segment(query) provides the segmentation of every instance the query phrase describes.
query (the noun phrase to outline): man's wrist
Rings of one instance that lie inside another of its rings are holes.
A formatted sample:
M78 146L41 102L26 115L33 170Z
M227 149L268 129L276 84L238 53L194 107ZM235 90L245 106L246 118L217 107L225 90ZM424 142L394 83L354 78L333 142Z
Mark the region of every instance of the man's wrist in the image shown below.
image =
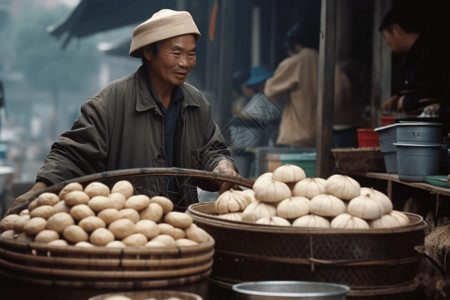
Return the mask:
M31 190L35 193L43 190L47 188L48 186L48 184L42 181L36 181L35 185L33 186Z

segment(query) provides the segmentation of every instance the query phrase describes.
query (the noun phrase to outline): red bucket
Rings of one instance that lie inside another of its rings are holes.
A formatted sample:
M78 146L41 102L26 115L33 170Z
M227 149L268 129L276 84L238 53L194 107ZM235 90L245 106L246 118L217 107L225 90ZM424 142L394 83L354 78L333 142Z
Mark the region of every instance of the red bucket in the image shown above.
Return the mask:
M385 116L381 116L381 126L385 126L387 125L394 124L395 122L395 116L391 115L387 115Z
M379 147L380 145L378 134L379 133L375 132L373 128L359 128L357 129L358 133L358 147Z

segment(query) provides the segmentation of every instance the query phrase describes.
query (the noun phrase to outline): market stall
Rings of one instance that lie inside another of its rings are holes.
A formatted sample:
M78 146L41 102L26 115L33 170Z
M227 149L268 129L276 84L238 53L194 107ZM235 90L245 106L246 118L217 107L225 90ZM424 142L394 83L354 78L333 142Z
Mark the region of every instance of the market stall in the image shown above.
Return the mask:
M423 250L427 225L420 213L404 212L400 203L405 190L415 193L420 190L436 196L436 208L449 196L447 189L403 180L396 175L383 173L383 154L378 147L347 149L331 149L333 88L334 49L337 2L322 0L322 44L320 56L321 78L318 130L314 172L286 179L279 171L288 165L281 163L254 181L243 178L225 177L212 173L178 169L145 169L107 172L74 179L51 187L34 197L31 202L15 208L2 221L0 244L0 259L3 294L20 300L42 295L43 299L80 298L104 299L120 295L133 299L144 299L160 292L159 297L173 296L182 299L233 299L236 295L233 285L251 281L296 281L338 284L348 286L347 297L351 299L412 299L420 293L415 280L424 257ZM165 200L141 197L143 204L128 200L136 195L128 194L119 209L93 200L97 195L110 199L117 183L138 176L180 176L197 177L201 180L227 180L241 187L244 191L231 190L222 194L215 202L194 204L174 222L169 216L172 211L164 209ZM101 183L108 187L108 194L94 195L76 200L61 194L70 183L79 183L76 191L87 194L91 183ZM387 93L380 83L382 72L378 69L382 50L378 49L374 62L378 71L373 78L372 110L380 103L380 90ZM171 234L165 233L164 241L152 241L156 236L146 231L154 225L162 232L171 226ZM118 218L128 220L111 227L114 221L101 212L108 209L116 209ZM220 55L219 77L231 72L231 65ZM52 216L60 213L73 222L51 226ZM79 204L93 213L81 216L71 211ZM227 98L224 85L220 90L218 108L223 107ZM152 221L142 231L136 232L137 223L143 221ZM160 210L161 214L156 217L146 210L150 207ZM376 5L377 17L383 10L383 0ZM292 173L300 172L302 168L289 163ZM103 233L99 240L93 232L98 229ZM189 227L198 233L189 238ZM76 227L74 235L64 230ZM335 167L339 177L331 177ZM343 169L345 158L350 169ZM228 10L222 16L232 15Z
M327 179L307 178L300 166L282 165L270 173L264 174L254 182L241 178L200 171L181 169L137 169L109 172L81 177L49 188L38 195L29 203L16 207L1 221L0 254L2 282L10 284L3 287L4 294L14 294L16 299L28 298L31 292L39 291L46 299L57 298L66 292L76 299L108 293L114 293L163 289L197 294L204 299L233 299L232 285L252 281L299 281L341 284L349 287L348 298L359 298L388 296L405 297L416 293L415 278L423 255L415 247L423 245L425 223L419 215L394 211L391 201L386 195L373 189L365 188L349 176L335 175ZM186 213L178 213L177 217L170 211L169 200L158 196L151 198L129 192L131 178L148 176L181 176L198 177L203 180L217 179L230 181L243 189L224 192L216 201L191 205ZM115 209L111 201L123 193L121 205ZM151 222L161 230L156 235L149 233ZM359 198L375 206L369 207L357 203ZM82 218L82 208L95 212ZM160 236L172 235L172 245ZM321 204L322 201L335 201L334 205ZM142 229L137 229L142 222L150 223ZM24 285L31 289L17 290ZM128 233L128 224L133 228Z

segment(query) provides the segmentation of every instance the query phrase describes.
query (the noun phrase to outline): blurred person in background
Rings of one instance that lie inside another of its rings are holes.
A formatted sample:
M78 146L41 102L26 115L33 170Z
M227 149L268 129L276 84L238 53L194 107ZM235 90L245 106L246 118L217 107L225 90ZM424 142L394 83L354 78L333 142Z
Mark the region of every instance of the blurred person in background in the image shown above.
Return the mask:
M273 76L274 71L266 64L263 63L257 66L256 66L251 69L251 75L245 83L245 86L249 89L251 89L253 93L252 94L254 95L259 92L263 92L265 84L267 79Z
M248 89L245 85L245 82L249 76L249 71L239 70L232 74L232 117L234 118L242 116L242 108L246 105L253 95Z
M443 125L443 132L442 130L443 137L447 137L448 145L450 149L450 74L449 74L445 90L442 98L440 102L439 113L439 120Z
M242 118L248 118L248 115L242 112L246 104L258 93L263 91L266 80L272 76L273 72L267 64L261 64L250 69L250 73L240 71L233 74L233 91L234 99L233 103L232 108L233 115Z
M219 128L212 118L210 105L201 93L194 87L185 82L191 70L196 64L196 41L201 36L189 12L163 9L134 29L129 55L142 60L142 66L134 73L115 81L85 101L81 107L81 114L74 123L71 129L63 133L53 145L37 175L36 183L31 190L16 199L10 210L49 186L85 175L112 170L152 167L175 167L206 170L222 174L239 176ZM227 183L212 181L197 181L193 178L169 178L160 176L156 177L136 178L142 181L134 183L135 191L149 196L162 195L169 197L173 201L175 210L185 210L187 206L198 201L197 194L197 185L206 190L225 190L229 188Z
M278 101L284 93L289 93L285 104L278 133L277 144L314 149L316 141L317 100L318 96L318 57L319 29L308 23L299 23L292 26L285 35L284 46L288 57L281 61L275 70L273 77L267 79L264 90L265 95L272 101ZM334 124L345 124L352 115L347 112L351 105L351 91L349 79L340 68L336 66L335 75Z
M400 66L400 84L399 91L395 91L391 97L380 105L380 112L390 112L405 113L410 115L436 117L438 113L439 107L438 103L443 94L447 78L448 70L448 59L442 59L449 54L442 54L441 46L436 36L437 32L431 32L427 23L421 12L416 6L407 6L401 9L395 8L387 12L380 23L379 30L393 53L402 55Z

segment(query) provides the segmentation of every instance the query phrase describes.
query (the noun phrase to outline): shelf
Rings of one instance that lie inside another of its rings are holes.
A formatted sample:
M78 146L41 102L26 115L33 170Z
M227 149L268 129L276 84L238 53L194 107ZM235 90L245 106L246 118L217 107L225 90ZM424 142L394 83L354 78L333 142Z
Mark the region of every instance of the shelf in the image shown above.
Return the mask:
M350 172L345 172L345 174L362 181L378 187L383 186L388 197L393 201L394 207L400 210L402 209L410 197L414 197L417 199L422 199L424 207L427 207L427 202L431 200L435 204L430 208L434 210L434 221L437 222L437 217L442 216L449 217L450 193L450 188L434 185L424 182L412 182L399 179L397 174L382 173L368 172L364 173ZM424 218L426 214L426 211L422 214Z
M367 173L354 173L349 175L359 176L376 179L390 181L398 183L420 189L428 191L431 193L433 193L445 196L450 196L450 188L442 187L434 185L429 184L424 182L412 182L399 179L397 174L379 173L375 173L369 172Z

